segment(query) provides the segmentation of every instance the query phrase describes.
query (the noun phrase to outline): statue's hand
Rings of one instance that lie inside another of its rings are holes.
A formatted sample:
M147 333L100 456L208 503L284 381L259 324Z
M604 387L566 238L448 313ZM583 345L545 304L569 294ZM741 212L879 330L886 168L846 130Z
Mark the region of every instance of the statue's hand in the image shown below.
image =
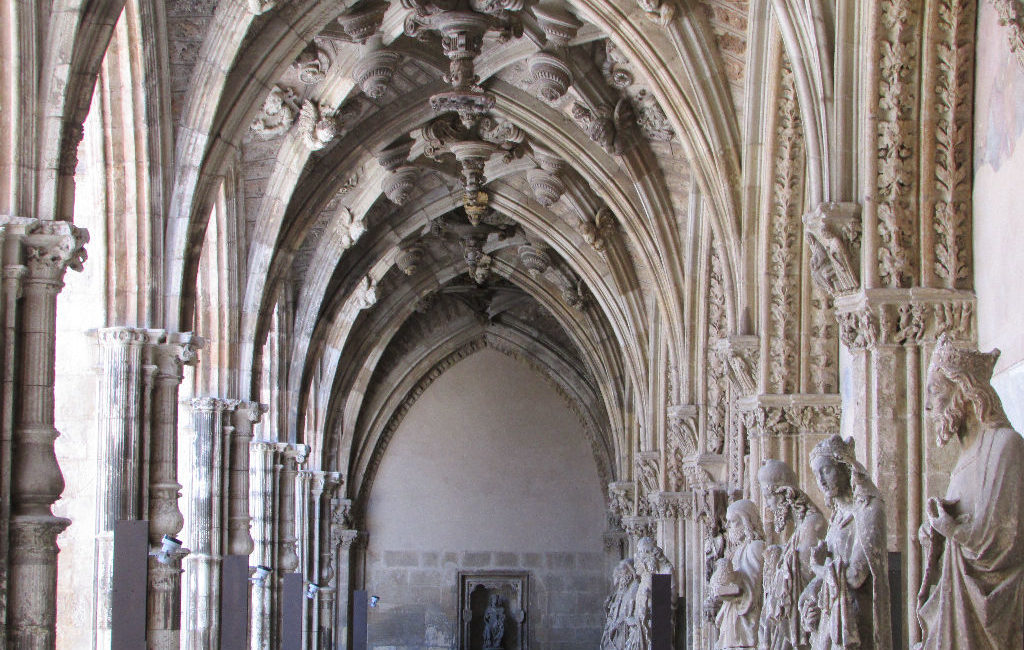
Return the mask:
M826 544L824 540L819 540L818 544L814 548L811 553L811 561L812 567L816 566L820 567L825 565L829 557L829 552Z
M798 605L800 616L801 625L806 632L813 632L817 630L819 625L821 612L817 602L817 591L809 586L801 595Z
M926 511L928 518L928 525L934 532L947 538L951 537L958 526L966 522L967 515L954 516L959 500L941 500L933 497L928 499Z

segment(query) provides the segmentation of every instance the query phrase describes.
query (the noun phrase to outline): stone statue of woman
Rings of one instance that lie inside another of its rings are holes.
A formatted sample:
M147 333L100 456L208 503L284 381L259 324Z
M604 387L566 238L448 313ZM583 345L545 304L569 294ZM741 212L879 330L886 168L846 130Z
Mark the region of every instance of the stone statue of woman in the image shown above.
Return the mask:
M832 511L825 539L811 553L810 564L814 577L799 598L801 625L810 634L812 650L836 650L854 648L861 650L890 650L892 642L890 625L885 515L879 492L863 466L856 460L853 440L845 441L838 435L834 435L815 446L811 453L810 463L822 491Z
M489 603L484 616L484 623L483 646L484 650L500 650L504 634L505 618L505 608L500 605L500 594L493 593L489 599Z
M668 574L672 572L672 566L662 550L651 537L645 537L639 540L633 560L637 578L637 584L632 613L628 620L628 632L625 646L626 650L649 650L651 646L651 618L653 574Z
M987 354L958 348L943 335L936 345L928 372L926 410L937 431L937 442L941 446L958 437L961 450L944 499L929 498L926 508L926 519L919 534L927 562L919 597L918 617L924 634L921 646L926 650L980 650L1024 647L1024 517L1021 513L1024 494L1024 440L1010 426L1000 400L990 383L999 350Z
M718 564L711 580L709 597L717 610L715 621L718 632L715 650L730 650L757 647L759 622L762 599L762 571L765 546L762 529L757 507L752 501L744 499L731 503L726 512L726 535L727 541L726 556Z

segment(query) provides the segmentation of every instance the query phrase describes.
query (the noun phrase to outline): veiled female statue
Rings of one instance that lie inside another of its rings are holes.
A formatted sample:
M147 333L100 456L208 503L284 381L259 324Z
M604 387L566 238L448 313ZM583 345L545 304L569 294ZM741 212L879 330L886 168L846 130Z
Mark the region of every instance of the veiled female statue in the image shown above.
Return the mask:
M892 646L890 625L885 515L879 492L863 466L856 460L853 440L845 441L837 434L819 443L812 451L810 462L818 483L832 511L826 535L811 554L811 569L815 576L799 598L801 623L811 637L811 647L815 650L836 650L854 648L861 650L889 650Z

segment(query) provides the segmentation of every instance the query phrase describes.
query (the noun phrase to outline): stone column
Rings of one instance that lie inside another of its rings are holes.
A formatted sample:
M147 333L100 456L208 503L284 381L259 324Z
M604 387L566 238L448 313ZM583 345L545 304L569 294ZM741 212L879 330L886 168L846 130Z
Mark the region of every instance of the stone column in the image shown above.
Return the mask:
M193 423L193 439L189 455L191 472L187 512L188 517L185 540L192 553L185 559L186 599L187 605L184 609L184 647L189 650L215 649L219 641L219 574L223 551L222 537L225 512L223 507L226 495L225 474L224 468L231 427L225 426L224 413L231 405L225 400L209 397L199 397L191 400Z
M142 458L144 439L143 419L145 412L146 386L151 384L151 376L142 367L149 336L145 330L126 327L111 327L90 332L99 343L99 376L97 421L98 453L97 472L95 569L94 582L94 643L96 648L110 648L111 599L113 560L113 536L115 523L120 520L138 520L143 518Z
M251 650L270 650L276 627L273 612L273 595L277 577L275 537L276 488L281 468L281 456L287 445L271 441L257 440L250 444L250 501L253 520L252 530L254 541L254 548L251 557L252 566L267 566L273 571L262 584L254 584L252 591L250 638Z
M252 518L250 514L250 444L252 440L254 426L259 423L267 407L256 402L238 400L232 413L232 420L234 428L231 438L229 485L228 521L227 528L227 553L234 555L250 555L254 549L254 542L250 529Z
M303 506L300 518L303 543L302 561L304 577L307 582L318 585L316 596L305 603L304 622L305 647L313 648L330 647L330 631L333 627L333 605L334 597L332 560L330 546L332 506L333 496L341 482L338 472L326 472L318 470L299 471L299 482L305 494L299 498Z
M64 222L5 217L0 222L4 235L4 255L5 289L16 291L5 296L4 367L4 517L9 523L5 545L7 567L5 605L6 641L11 648L53 648L55 644L56 607L57 535L71 522L53 515L51 507L65 487L54 449L54 376L56 297L63 285L63 277L68 266L80 270L89 233Z
M162 650L177 649L180 643L181 595L181 563L188 550L184 548L170 555L167 565L158 561L157 554L161 548L164 535L176 537L185 522L178 505L181 486L177 481L178 393L183 376L183 365L196 362L196 351L202 344L202 340L189 334L166 333L154 350L155 370L152 400L153 419L150 433L148 489L149 539L151 546L149 566L149 590L147 604L147 636L149 649Z
M350 528L337 528L333 537L336 545L338 559L336 612L337 622L335 629L335 646L340 647L350 647L351 637L349 614L351 607L351 596L353 589L352 581L353 573L352 560L353 550L360 537L360 531Z

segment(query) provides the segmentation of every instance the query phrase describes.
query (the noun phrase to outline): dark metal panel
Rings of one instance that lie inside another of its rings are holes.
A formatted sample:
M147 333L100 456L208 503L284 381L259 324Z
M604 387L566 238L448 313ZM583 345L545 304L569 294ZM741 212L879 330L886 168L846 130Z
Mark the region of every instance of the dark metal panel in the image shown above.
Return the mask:
M142 649L146 648L147 583L149 552L148 536L149 524L146 520L115 521L111 606L111 631L112 647L120 649Z
M366 590L354 590L352 598L352 650L367 650L367 610L368 598Z
M291 573L283 575L282 598L282 613L283 617L282 628L281 650L302 650L302 614L304 593L303 592L303 579L301 573Z
M221 599L220 650L245 650L249 647L247 637L249 617L249 573L248 556L238 555L229 555L224 558L222 564L221 589Z
M652 597L651 650L672 650L673 642L672 607L672 575L654 574L652 578Z

